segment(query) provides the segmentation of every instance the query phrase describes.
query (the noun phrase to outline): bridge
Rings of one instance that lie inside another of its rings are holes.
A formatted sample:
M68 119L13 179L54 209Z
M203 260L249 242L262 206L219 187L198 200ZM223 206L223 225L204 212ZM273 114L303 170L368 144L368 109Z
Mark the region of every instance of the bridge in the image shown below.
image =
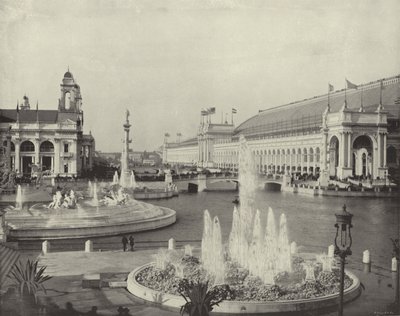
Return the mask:
M214 191L237 191L239 186L239 182L238 177L226 176L208 176L200 174L196 176L185 179L175 179L174 183L178 185L179 189L183 189L190 188L187 190L194 190L191 192ZM260 187L265 188L269 190L280 190L283 183L283 177L275 176L271 177L259 176L258 181Z

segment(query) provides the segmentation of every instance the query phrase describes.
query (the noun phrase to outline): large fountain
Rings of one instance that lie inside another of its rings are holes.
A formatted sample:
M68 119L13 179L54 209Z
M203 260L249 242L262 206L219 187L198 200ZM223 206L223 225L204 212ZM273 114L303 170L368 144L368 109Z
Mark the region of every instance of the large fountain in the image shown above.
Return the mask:
M243 136L240 140L239 165L239 192L240 206L234 209L231 229L228 240L223 242L220 223L216 215L213 219L207 209L204 213L204 224L200 258L193 257L191 252L175 250L166 251L162 249L155 257L155 261L132 271L128 278L128 290L138 297L171 307L181 307L185 302L179 295L177 283L182 279L193 281L207 281L214 286L227 285L232 289L228 300L213 308L215 312L232 314L239 313L270 313L315 310L336 306L340 279L333 255L305 253L298 253L296 243L289 241L286 215L281 213L277 222L274 211L270 207L266 210L255 209L255 193L258 185L253 156ZM345 301L349 301L360 295L360 281L350 272L346 270L345 285Z
M9 233L9 238L18 240L27 239L52 239L77 238L113 235L160 228L175 223L176 219L176 212L170 209L138 201L135 199L134 190L137 186L133 172L128 169L129 135L129 113L127 110L126 121L123 126L125 134L124 145L121 162L121 177L116 173L111 183L99 183L90 181L82 186L78 184L66 185L62 188L57 188L51 199L51 203L28 203L24 198L21 186L17 187L15 206L6 207L6 220L10 228ZM48 193L44 193L42 201L49 201ZM158 199L163 197L157 194Z

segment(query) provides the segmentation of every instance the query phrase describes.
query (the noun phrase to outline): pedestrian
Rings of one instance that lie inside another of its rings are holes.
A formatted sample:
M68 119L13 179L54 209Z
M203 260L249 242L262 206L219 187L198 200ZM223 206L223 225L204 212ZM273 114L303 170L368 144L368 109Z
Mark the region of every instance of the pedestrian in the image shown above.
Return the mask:
M129 250L134 251L134 238L131 234L129 238L130 247L131 249Z
M128 241L127 237L125 235L122 237L123 251L125 252L127 247Z

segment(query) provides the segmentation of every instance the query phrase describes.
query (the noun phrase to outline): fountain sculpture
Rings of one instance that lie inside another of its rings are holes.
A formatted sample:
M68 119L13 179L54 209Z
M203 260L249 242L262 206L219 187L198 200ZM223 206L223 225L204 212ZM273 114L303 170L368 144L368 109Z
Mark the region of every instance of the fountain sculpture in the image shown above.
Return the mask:
M129 114L127 110L126 121L124 125L125 136L121 176L118 180L118 172L114 176L113 183L100 183L88 181L88 185L83 188L76 183L72 189L64 187L55 192L49 204L47 195L43 195L43 203L37 203L29 207L28 204L23 210L22 205L23 198L21 186L17 186L16 206L6 208L6 219L12 229L9 236L14 239L42 239L65 238L79 238L93 236L105 236L159 228L172 224L176 221L176 214L173 210L134 200L132 189L136 187L135 175L128 169L129 135Z

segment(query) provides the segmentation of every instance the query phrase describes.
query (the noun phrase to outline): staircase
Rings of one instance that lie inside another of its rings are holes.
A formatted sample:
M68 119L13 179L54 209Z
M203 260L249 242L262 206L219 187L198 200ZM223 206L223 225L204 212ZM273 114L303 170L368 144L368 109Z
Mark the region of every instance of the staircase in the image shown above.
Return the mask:
M5 245L4 243L0 243L0 290L4 290L2 287L6 280L7 276L10 272L12 268L19 258L20 255L18 251L9 246Z

